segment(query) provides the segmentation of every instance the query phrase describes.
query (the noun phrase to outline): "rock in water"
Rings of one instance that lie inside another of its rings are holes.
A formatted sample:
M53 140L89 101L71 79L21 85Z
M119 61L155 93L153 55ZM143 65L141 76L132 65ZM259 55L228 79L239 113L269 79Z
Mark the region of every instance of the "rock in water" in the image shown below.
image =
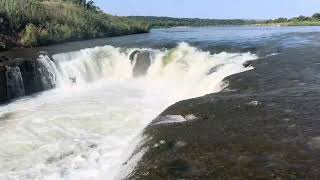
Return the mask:
M48 52L46 51L39 51L38 54L38 56L48 56Z
M220 68L224 66L223 64L219 65L218 65L211 68L207 73L207 75L210 75L218 71L219 69Z
M0 64L0 102L4 102L13 99L26 95L31 95L31 94L54 88L56 79L55 76L54 64L53 63L48 56L44 56L35 60L29 60L21 58L5 61Z
M32 61L24 61L21 63L19 65L22 75L24 82L25 87L26 95L28 95L46 90L51 89L55 87L55 80L56 80L52 62L49 58L43 58L45 57Z
M134 65L133 71L133 75L134 77L145 76L143 75L147 74L148 68L150 67L151 63L151 55L149 51L134 51L130 56L130 58L133 57L133 61L132 62Z
M4 66L0 66L0 102L5 101L9 100L8 99L7 94L7 87L6 72L6 68Z
M25 93L23 81L21 73L19 67L17 66L9 67L11 66L6 66L6 71L7 89L7 93L8 99L12 99L20 97L25 95Z
M141 53L141 51L137 50L134 51L130 54L129 59L131 60L131 64L133 62L137 54Z
M250 61L245 61L247 62L243 63L243 66L246 68L252 66L252 62Z
M42 56L44 57L39 57L36 62L37 62L38 66L38 74L40 77L42 84L42 90L46 90L51 89L55 87L55 83L56 79L54 69L54 65L51 59L47 56Z

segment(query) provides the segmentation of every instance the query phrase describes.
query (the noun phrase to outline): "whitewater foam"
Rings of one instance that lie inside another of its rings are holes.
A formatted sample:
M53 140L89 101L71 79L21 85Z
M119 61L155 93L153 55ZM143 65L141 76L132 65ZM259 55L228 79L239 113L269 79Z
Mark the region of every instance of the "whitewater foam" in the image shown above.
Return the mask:
M220 91L224 86L223 79L230 75L253 69L243 67L242 64L247 61L257 59L256 55L249 53L228 53L212 54L200 50L185 43L180 43L176 48L164 50L144 49L151 52L152 62L147 74L143 77L137 78L132 77L132 65L129 59L130 53L138 49L123 49L110 46L99 47L61 54L53 55L54 62L45 65L49 68L50 81L55 81L57 88L37 95L33 97L27 97L0 108L0 117L7 117L7 114L13 114L6 120L0 120L0 179L8 180L19 179L89 180L116 179L123 176L131 170L123 170L124 157L129 155L132 151L127 147L137 146L132 141L158 114L171 104L181 100ZM214 72L208 73L213 67L217 67ZM135 158L134 162L138 161L141 154ZM69 78L75 78L77 83L73 82Z

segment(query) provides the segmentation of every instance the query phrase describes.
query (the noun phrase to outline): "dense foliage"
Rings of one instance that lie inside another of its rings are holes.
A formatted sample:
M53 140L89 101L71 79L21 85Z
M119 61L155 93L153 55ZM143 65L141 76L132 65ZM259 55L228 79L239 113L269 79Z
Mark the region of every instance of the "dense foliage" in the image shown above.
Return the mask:
M212 26L233 25L240 25L253 24L257 22L253 20L233 19L209 19L189 18L180 18L164 17L144 16L129 16L128 18L135 20L137 20L149 23L151 27L165 27L186 26Z
M103 13L95 6L93 1L79 0L0 0L0 46L5 46L7 40L16 41L15 44L26 46L35 46L67 41L103 37L107 37L121 35L148 32L149 28L148 24L122 17L117 17Z
M311 25L318 26L320 25L320 13L316 13L311 16L311 17L300 15L300 16L289 19L287 18L280 18L272 20L269 20L265 21L265 24L270 24L268 25L277 24L282 25L295 26L299 26L299 25L303 26L308 25L313 26Z
M165 17L143 16L130 16L127 18L140 21L147 23L149 23L151 27L166 27L189 26L214 26L237 25L258 25L267 26L272 25L295 26L320 26L320 13L314 13L311 17L305 16L300 16L289 19L287 18L279 18L271 20L255 20L233 19L210 19L188 18L179 18Z

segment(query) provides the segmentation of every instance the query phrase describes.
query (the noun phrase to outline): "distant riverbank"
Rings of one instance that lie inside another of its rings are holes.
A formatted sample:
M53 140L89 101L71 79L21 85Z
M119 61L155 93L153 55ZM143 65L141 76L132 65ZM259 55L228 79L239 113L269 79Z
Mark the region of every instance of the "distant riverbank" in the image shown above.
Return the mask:
M166 17L144 16L130 16L126 18L147 23L153 28L159 28L182 27L198 27L221 26L320 26L320 13L315 13L312 17L302 16L294 17L290 19L286 18L280 18L269 20L242 19L210 19L188 18L180 18Z
M94 5L93 1L79 0L6 0L0 2L0 51L16 48L45 46L53 44L75 41L127 35L145 33L149 32L151 28L189 27L229 26L320 26L320 13L315 13L312 17L301 16L289 19L285 18L280 18L271 20L229 19L210 19L188 18L159 17L149 16L138 16L120 17L107 14Z
M258 24L254 24L257 26L320 26L320 21L302 21L300 22L289 22L273 23L268 23Z

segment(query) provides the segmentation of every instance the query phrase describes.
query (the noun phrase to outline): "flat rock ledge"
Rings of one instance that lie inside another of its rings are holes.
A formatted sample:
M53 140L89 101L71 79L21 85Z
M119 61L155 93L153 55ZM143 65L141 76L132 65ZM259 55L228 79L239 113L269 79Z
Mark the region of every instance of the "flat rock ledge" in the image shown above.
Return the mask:
M313 180L320 179L320 104L319 87L320 81L319 61L320 53L314 54L315 50L307 49L294 49L279 55L252 62L255 70L232 76L225 79L231 84L228 88L217 94L213 94L198 98L179 102L168 108L144 130L143 135L148 138L140 147L136 149L136 153L144 149L146 151L134 170L126 179L141 179L164 180L189 179L196 180L211 179L242 180L253 179L270 180L304 179ZM300 57L305 57L302 61Z

